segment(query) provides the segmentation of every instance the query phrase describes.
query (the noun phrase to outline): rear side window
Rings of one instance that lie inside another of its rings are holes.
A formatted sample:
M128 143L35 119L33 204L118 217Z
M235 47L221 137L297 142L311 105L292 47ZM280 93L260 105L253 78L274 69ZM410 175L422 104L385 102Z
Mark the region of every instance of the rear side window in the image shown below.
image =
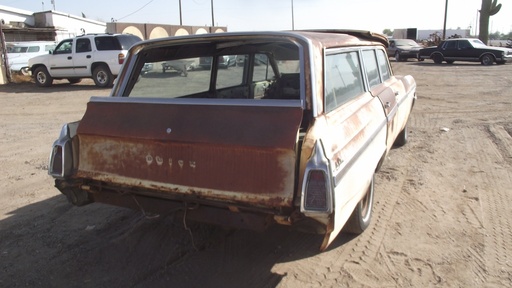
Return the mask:
M328 113L364 92L363 79L361 71L359 56L355 50L351 52L347 52L329 55L326 56L325 73L325 109Z
M80 53L85 52L89 52L91 51L91 47L90 40L86 38L82 38L84 39L77 39L76 44L76 52Z
M114 37L110 36L101 36L95 38L95 42L97 50L101 51L116 50L122 50L120 45L119 43Z
M29 54L30 52L35 53L33 52L38 52L40 51L40 47L38 46L30 46L28 49Z

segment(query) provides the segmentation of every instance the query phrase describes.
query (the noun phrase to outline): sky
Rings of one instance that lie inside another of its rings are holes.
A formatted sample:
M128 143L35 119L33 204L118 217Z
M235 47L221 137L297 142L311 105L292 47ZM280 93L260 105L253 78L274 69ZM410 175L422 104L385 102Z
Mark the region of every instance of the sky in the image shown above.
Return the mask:
M381 32L386 29L416 28L420 30L442 30L444 24L445 6L448 2L446 29L471 29L471 35L475 30L475 24L479 25L477 20L478 11L481 7L481 0L358 0L354 1L342 0L260 0L256 1L244 0L145 0L134 1L122 0L88 0L84 1L68 0L0 0L0 5L12 7L35 12L53 10L79 16L83 14L90 19L107 22L112 21L180 25L180 18L183 25L198 26L211 26L213 19L215 26L226 26L231 31L283 30L300 29L313 29L326 28L367 30ZM490 18L490 33L498 31L505 34L512 32L512 0L498 0L502 5L500 12Z

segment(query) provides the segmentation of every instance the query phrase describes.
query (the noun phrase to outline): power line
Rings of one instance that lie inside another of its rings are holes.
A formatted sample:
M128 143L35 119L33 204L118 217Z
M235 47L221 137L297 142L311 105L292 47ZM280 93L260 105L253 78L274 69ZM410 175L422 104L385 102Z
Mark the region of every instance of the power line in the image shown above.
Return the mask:
M146 7L147 6L155 0L150 0L149 2L144 5L140 8L133 12L127 15L116 20L117 22L117 20L121 20L130 16L140 11Z

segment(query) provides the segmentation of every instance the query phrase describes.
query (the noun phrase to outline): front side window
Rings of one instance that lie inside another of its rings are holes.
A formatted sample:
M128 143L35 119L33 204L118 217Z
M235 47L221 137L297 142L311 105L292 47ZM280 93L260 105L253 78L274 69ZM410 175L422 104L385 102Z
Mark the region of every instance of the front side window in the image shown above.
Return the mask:
M379 66L382 79L382 81L384 81L388 80L391 76L391 71L389 66L388 57L387 57L385 52L384 51L379 49L380 50L376 50L377 60Z
M72 53L73 41L72 39L68 39L63 41L58 45L53 53L54 54L68 54Z
M353 51L351 52L347 52L329 55L326 56L325 73L325 109L328 113L364 92L363 80L360 65L358 52Z
M371 88L381 83L381 81L377 64L377 62L374 50L364 50L362 54L363 54L363 56L365 67L366 73L367 75L370 88Z

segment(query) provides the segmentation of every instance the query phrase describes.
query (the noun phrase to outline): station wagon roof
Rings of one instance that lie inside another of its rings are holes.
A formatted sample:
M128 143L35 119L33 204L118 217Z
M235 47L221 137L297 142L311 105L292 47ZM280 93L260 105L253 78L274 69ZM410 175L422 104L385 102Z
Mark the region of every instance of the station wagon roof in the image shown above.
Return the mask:
M237 40L247 39L284 38L294 38L309 42L318 47L338 47L357 46L380 45L387 47L389 43L387 39L384 35L368 31L356 30L333 30L326 29L322 30L305 30L283 31L265 31L243 32L229 32L205 34L178 36L148 40L143 43L155 43L165 42L170 40L177 43L182 42L190 43L206 41L213 42L229 42Z

